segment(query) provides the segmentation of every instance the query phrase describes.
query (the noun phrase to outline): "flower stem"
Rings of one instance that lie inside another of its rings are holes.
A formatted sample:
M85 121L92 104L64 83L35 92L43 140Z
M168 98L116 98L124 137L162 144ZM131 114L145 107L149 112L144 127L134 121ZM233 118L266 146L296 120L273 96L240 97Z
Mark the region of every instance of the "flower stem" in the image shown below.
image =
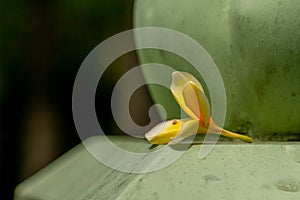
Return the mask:
M222 128L221 135L232 138L238 139L251 143L253 142L253 139L245 135L240 134L236 133L223 129Z

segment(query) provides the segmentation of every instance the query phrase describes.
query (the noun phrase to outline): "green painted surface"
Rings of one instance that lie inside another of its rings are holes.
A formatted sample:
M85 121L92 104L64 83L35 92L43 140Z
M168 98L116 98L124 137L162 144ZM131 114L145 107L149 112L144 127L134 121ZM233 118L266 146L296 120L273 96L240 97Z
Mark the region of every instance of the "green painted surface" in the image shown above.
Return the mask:
M181 157L171 165L159 171L145 174L134 174L115 171L101 164L90 155L81 144L22 183L16 188L15 196L17 200L33 199L37 200L41 199L45 200L62 199L66 200L103 199L126 199L130 200L147 199L220 199L224 200L247 199L284 199L295 200L300 198L300 143L294 143L246 144L222 143L215 147L211 153L204 159L198 159L200 145L194 145ZM146 141L123 136L113 136L111 141L123 148L136 152L148 152L151 145ZM87 139L90 143L102 136Z
M295 1L267 0L263 1L255 0L251 1L241 0L214 0L210 1L200 0L183 1L179 0L157 0L147 1L137 0L135 4L134 17L134 27L153 26L170 28L186 34L198 41L208 52L212 56L222 75L227 93L227 114L225 128L242 133L247 133L257 138L265 140L281 140L281 137L291 134L296 134L299 141L300 125L300 54L299 50L300 44L300 4ZM142 63L156 62L168 65L180 70L193 72L192 67L184 60L172 54L157 50L139 51L139 58ZM175 104L170 94L156 87L150 87L151 95L156 103L163 103L168 113L168 119L179 115ZM144 72L146 79L156 74ZM142 39L137 36L137 46ZM170 105L164 102L171 102Z

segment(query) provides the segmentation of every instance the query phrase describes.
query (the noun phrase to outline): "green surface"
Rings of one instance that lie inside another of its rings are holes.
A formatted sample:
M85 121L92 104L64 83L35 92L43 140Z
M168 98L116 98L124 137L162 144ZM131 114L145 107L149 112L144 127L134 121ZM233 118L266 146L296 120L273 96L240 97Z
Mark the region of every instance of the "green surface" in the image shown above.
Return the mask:
M70 199L126 199L130 200L147 199L218 199L227 200L231 199L282 199L295 200L300 198L300 143L241 144L227 143L217 145L205 159L198 159L200 145L194 145L180 158L168 167L155 172L144 174L134 174L115 171L101 164L90 155L81 144L76 147L19 185L15 191L15 199L20 200L26 199L45 200L62 199L66 200ZM111 137L111 141L123 148L129 149L136 152L142 152L149 151L150 144L143 140L122 136ZM88 138L88 142L98 141L100 136Z
M147 1L137 0L135 4L134 17L134 27L140 27L153 26L173 29L186 34L200 43L212 57L217 65L223 78L227 96L227 108L225 128L238 132L247 133L263 140L281 140L280 137L295 133L300 133L299 121L300 117L300 56L299 52L300 40L300 4L292 0L283 1L279 0L254 0L250 1L244 0L213 0L209 1L203 0L192 0L188 1L176 0L157 0ZM178 70L188 71L193 73L192 66L179 57L164 51L154 50L145 50L139 52L140 63L149 63L154 62L166 64ZM162 103L166 108L169 118L174 118L178 112L170 94L158 88L150 87L151 95L156 103ZM156 72L151 73L145 72L145 78L160 75ZM137 46L144 39L137 36Z

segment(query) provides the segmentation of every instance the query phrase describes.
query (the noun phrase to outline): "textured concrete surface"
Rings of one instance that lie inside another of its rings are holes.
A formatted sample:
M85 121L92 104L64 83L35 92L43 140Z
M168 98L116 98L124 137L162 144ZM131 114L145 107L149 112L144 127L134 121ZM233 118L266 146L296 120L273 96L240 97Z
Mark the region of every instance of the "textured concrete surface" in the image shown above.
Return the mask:
M76 147L22 183L16 189L15 194L16 200L31 199L40 200L67 199L128 199L132 200L139 199L228 199L281 199L295 200L300 198L300 143L268 143L238 144L226 142L218 144L205 159L198 159L200 145L194 145L186 151L184 155L171 165L159 171L145 174L135 174L116 171L109 168L100 163L91 156L81 144ZM136 152L142 152L153 151L160 146L150 150L151 145L143 140L130 138L125 136L111 137L111 141L122 148ZM93 141L101 136L87 139Z

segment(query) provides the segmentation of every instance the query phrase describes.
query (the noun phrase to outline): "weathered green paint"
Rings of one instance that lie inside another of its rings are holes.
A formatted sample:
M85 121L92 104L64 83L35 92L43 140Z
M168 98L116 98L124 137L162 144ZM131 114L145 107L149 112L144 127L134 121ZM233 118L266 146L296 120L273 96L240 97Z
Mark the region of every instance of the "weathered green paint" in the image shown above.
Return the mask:
M113 170L96 161L85 149L81 144L76 147L22 183L15 189L15 200L23 200L27 199L44 200L62 199L67 200L84 200L88 199L95 200L103 199L107 200L114 199L120 200L159 199L220 199L224 200L251 199L281 199L298 200L300 195L300 149L299 143L244 144L224 143L215 146L212 152L204 159L198 159L200 145L194 145L181 157L171 165L159 171L145 174L135 174L125 173ZM154 150L148 148L152 145L141 139L135 139L123 136L112 136L111 141L123 148L135 152L145 152ZM87 139L92 142L102 136L98 136Z
M294 133L300 133L300 50L300 5L297 1L266 0L262 1L256 0L251 1L241 0L192 0L188 1L176 0L163 1L159 0L145 1L137 0L135 4L134 17L134 23L135 27L153 26L170 28L186 34L198 41L208 52L212 56L222 75L227 93L227 115L225 127L230 130L249 134L257 138L269 140L271 139L280 140L282 136ZM193 72L190 65L184 60L169 53L157 50L139 51L139 58L142 63L156 62L166 64L178 70ZM150 87L150 91L155 102L158 103L162 102L168 112L168 119L179 115L170 94L154 87ZM146 79L158 73L144 73ZM165 104L168 100L172 104Z

